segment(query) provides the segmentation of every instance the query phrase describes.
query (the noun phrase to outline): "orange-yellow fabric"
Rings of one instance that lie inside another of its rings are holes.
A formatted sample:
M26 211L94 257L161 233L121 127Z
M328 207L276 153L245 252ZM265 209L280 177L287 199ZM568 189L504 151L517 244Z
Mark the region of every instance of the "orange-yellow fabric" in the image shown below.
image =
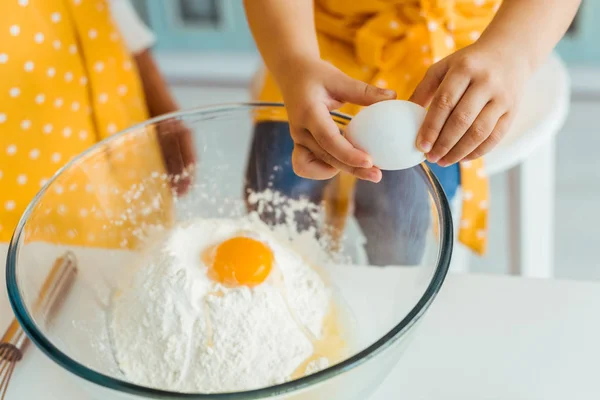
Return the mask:
M0 149L0 242L8 241L24 209L45 182L65 163L99 141L148 117L143 91L136 67L111 18L106 0L9 0L3 2L3 11L0 15ZM149 134L133 146L123 142L95 156L95 163L89 163L89 168L65 175L44 198L43 210L36 210L36 226L29 226L29 239L92 246L123 246L124 235L116 235L114 229L103 235L113 215L127 208L122 194L145 172L162 166L161 156L153 135ZM143 157L135 151L144 151ZM128 231L126 222L122 231Z
M455 51L474 42L492 19L502 0L315 0L315 17L321 57L351 76L378 86L396 90L400 99L408 99L431 65ZM488 181L484 173L483 162L480 158L469 163L461 163L461 182L464 196L459 234L459 240L479 254L485 253L487 227ZM264 101L283 101L273 77L267 72L263 78L263 85L258 97ZM359 111L359 107L345 104L339 111L352 115Z

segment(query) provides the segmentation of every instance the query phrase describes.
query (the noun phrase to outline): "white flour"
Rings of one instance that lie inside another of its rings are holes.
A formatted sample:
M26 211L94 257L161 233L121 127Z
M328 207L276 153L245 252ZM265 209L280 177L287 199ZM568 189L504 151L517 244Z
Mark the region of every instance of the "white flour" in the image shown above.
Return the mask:
M235 220L198 220L188 225L178 227L149 251L143 261L130 277L124 277L125 284L113 301L110 327L116 360L128 380L141 385L183 392L222 392L254 389L284 382L290 379L293 373L313 355L315 342L323 337L323 322L332 305L331 292L321 278L300 254L309 254L311 263L319 259L322 252L312 233L298 234L293 243L278 241L265 225L254 217ZM200 254L208 247L241 233L262 240L272 250L275 260L271 274L265 282L253 288L244 287L228 288L210 280L206 275L207 266L202 263ZM310 362L303 373L313 373L328 366L331 360L322 357Z

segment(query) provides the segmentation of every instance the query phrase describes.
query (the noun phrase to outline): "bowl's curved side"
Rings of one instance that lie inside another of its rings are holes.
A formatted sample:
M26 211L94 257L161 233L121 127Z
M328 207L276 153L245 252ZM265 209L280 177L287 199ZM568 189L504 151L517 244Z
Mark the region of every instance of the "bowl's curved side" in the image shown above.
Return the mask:
M396 326L374 343L353 356L333 366L311 375L286 383L261 389L243 392L205 395L199 394L177 393L143 387L105 375L88 368L65 354L49 341L36 325L21 296L17 274L18 257L24 237L23 233L27 221L45 193L57 177L95 151L108 143L143 127L173 118L179 119L188 116L210 118L214 113L245 112L267 107L282 109L283 103L240 103L194 109L170 114L153 119L125 130L97 144L71 161L58 171L34 198L27 208L20 220L10 243L7 257L6 278L10 303L19 322L32 342L52 360L71 373L94 384L117 391L148 398L175 399L215 399L242 400L266 398L290 393L310 387L350 370L379 355L403 337L425 313L441 288L447 274L452 254L453 236L452 220L448 201L439 182L424 163L416 168L428 186L433 198L438 215L440 249L436 269L427 287L418 301L410 311ZM337 121L349 121L351 117L338 113L331 113Z

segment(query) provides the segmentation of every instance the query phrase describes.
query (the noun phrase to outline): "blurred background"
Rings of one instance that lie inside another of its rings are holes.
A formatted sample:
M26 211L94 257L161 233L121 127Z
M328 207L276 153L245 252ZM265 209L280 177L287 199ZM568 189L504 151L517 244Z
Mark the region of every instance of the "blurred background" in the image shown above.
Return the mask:
M600 138L597 115L600 111L600 47L597 42L600 32L600 0L583 0L583 4L576 19L557 49L557 53L567 65L572 87L569 115L557 138L555 154L556 170L554 195L555 221L553 232L555 245L553 251L556 277L571 279L600 279L600 267L595 250L600 234L600 156ZM132 0L136 10L158 38L154 51L159 64L182 107L188 108L210 104L248 100L250 80L261 63L246 23L241 0ZM490 249L485 257L473 259L470 271L488 273L505 273L509 269L508 244L512 234L508 225L507 172L492 176L492 194L490 230Z

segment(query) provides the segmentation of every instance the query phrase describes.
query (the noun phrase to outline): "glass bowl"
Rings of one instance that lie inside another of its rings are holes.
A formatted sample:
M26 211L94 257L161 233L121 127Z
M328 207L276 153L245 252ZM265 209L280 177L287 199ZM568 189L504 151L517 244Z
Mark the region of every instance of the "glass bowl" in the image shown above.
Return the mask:
M284 109L281 104L256 103L225 105L186 111L156 118L118 133L73 159L50 180L27 208L13 236L7 259L7 280L9 297L18 320L34 344L87 388L94 399L158 398L163 399L367 399L399 360L414 330L439 291L447 273L452 251L452 223L448 202L437 180L424 164L404 171L385 172L381 184L357 182L345 174L327 181L312 181L296 177L291 168L292 143ZM134 268L150 232L169 230L173 224L195 218L237 218L252 212L274 229L283 223L279 211L290 202L295 202L294 219L297 229L312 232L332 258L321 266L352 319L345 332L352 344L345 359L319 372L272 386L241 392L219 393L184 393L137 385L124 376L114 358L108 325L111 300L124 272ZM54 260L69 251L77 258L78 274L70 291L52 313L39 311L36 305L45 279ZM350 117L332 112L333 118L342 132ZM271 193L259 201L251 200L256 193Z

